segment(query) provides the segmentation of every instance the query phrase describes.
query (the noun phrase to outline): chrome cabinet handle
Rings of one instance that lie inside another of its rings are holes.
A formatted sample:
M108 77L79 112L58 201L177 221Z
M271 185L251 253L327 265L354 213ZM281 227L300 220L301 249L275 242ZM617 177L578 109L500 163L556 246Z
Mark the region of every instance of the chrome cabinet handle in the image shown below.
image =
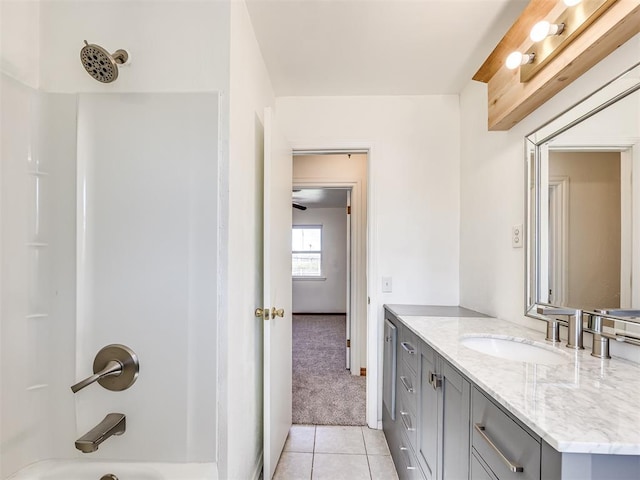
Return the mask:
M410 417L408 412L406 412L400 411L402 422L404 426L407 431L413 431L417 430L415 428L410 426L405 419L405 417Z
M416 353L415 349L410 343L406 342L401 342L401 346L411 355L413 355Z
M404 454L406 458L406 462L407 466L406 469L409 470L416 470L416 468L415 466L411 466L409 459L408 452L408 448L404 446L401 445L399 448L402 454L403 453Z
M511 461L505 456L485 433L485 426L478 424L474 424L474 428L478 433L484 440L494 451L499 457L511 472L516 473L520 473L524 471L524 469L522 466Z
M436 390L441 387L442 383L442 376L433 372L429 372L429 382L432 386L434 390Z
M404 376L400 376L400 378L401 382L408 393L414 393L415 391L413 387L408 383L406 377Z

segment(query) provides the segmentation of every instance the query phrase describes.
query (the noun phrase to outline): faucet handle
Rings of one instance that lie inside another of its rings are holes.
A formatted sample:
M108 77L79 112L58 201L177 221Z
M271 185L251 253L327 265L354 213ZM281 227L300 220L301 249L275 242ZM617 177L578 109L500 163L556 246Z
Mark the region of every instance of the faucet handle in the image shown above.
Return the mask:
M71 386L71 390L75 393L97 381L100 385L109 390L116 391L124 390L130 387L137 379L139 372L139 363L137 355L128 347L120 344L112 344L106 346L99 351L94 360L93 367L94 374L79 382Z

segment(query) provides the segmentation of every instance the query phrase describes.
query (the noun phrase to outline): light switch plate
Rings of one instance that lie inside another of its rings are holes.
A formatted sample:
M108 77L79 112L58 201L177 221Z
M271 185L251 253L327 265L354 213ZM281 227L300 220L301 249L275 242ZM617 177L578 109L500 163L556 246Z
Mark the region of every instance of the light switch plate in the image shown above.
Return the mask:
M523 226L521 223L520 225L516 225L512 226L512 247L515 248L522 248L523 246Z
M382 292L385 293L391 293L392 291L392 277L382 277Z

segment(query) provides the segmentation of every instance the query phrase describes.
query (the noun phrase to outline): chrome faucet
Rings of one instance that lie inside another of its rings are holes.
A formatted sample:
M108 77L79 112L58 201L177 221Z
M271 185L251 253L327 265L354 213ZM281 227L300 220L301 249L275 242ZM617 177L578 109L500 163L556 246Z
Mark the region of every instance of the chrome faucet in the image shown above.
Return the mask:
M97 425L75 442L75 447L83 453L90 453L96 451L101 443L113 435L120 435L124 433L126 429L126 415L119 413L110 413Z
M608 319L622 321L625 323L640 324L640 320L630 320L640 318L640 310L622 309L597 309L593 312L589 312L592 318L590 327L592 328L593 332L592 356L605 359L611 358L609 351L609 340L613 339L621 341L625 341L634 344L639 344L638 340L634 338L627 338L623 335L613 334L604 332L603 319Z
M583 311L580 309L562 308L550 306L537 306L537 313L548 316L563 315L569 316L566 323L568 327L568 336L567 347L575 349L583 349ZM547 320L547 333L546 340L556 342L560 342L559 331L559 324L561 321L556 318Z

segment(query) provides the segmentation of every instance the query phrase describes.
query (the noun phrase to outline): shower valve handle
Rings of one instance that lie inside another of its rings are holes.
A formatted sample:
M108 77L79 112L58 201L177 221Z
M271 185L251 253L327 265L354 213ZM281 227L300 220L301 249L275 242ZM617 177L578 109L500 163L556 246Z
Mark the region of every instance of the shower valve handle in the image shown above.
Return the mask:
M100 350L94 359L93 368L94 374L79 382L70 387L74 393L96 382L108 390L119 391L127 389L136 381L139 371L139 362L136 354L129 348L123 345L117 344L112 344L105 347Z
M111 360L104 369L96 373L72 386L71 385L71 390L75 393L84 388L94 383L100 379L106 376L111 375L120 375L123 369L123 365L119 362L115 360Z

